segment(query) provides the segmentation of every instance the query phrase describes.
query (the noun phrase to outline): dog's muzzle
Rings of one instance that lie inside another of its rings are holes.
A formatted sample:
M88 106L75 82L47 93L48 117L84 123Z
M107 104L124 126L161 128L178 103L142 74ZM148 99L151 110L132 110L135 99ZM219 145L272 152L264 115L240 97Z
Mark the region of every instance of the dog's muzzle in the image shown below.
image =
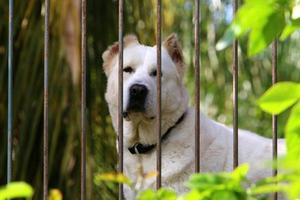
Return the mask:
M129 89L129 99L126 111L122 114L124 115L128 114L128 112L145 112L145 104L148 93L148 90L146 86L141 84L133 84ZM123 116L125 117L127 116Z

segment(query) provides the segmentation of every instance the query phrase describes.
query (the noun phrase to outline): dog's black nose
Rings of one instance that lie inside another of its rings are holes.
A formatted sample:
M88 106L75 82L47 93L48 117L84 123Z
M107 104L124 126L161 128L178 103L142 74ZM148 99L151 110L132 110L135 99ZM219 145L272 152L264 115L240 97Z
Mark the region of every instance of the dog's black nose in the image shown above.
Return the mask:
M127 111L141 112L145 111L145 103L148 92L148 90L146 86L141 84L133 84L129 89L129 105L128 103Z
M131 86L130 89L130 96L134 97L135 98L142 98L146 97L146 96L148 92L148 88L147 90L146 86L138 84L135 84Z

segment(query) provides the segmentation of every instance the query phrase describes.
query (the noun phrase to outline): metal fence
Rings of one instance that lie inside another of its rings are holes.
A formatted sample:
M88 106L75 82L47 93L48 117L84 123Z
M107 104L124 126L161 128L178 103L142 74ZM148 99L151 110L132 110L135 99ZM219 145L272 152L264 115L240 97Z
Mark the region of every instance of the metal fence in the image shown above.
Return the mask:
M86 200L86 49L86 18L87 20L86 10L87 0L81 0L81 97L81 159L80 200ZM49 35L49 22L50 0L45 0L44 43L44 104L43 147L43 199L47 200L48 192L48 155L49 151L48 142L48 77ZM8 62L8 109L7 124L8 128L7 137L7 183L11 182L12 178L12 140L13 136L12 127L13 120L12 116L13 104L13 42L14 0L9 0ZM162 180L161 175L161 162L162 158L161 153L161 63L161 35L162 19L161 15L162 9L162 5L161 0L156 0L156 6L157 20L156 29L157 57L157 99L158 103L157 110L158 117L157 130L157 160L156 168L158 173L156 181L156 188L160 189ZM119 159L119 172L123 173L123 119L122 115L123 101L123 51L124 47L123 43L124 27L124 0L119 0L119 17L118 21L119 31L119 50L118 89L118 139ZM232 77L233 95L232 99L233 107L233 164L233 169L238 166L238 64L238 41L234 41L232 56ZM195 121L200 122L200 43L200 0L195 0L194 5L194 57L195 79L195 105L196 109L195 116ZM201 165L200 164L200 123L195 122L195 172L200 172ZM277 80L277 40L272 44L272 83L275 84ZM273 144L273 159L277 159L277 117L273 115L272 120ZM119 199L123 199L123 184L119 184ZM234 13L238 8L238 0L233 0ZM278 174L274 168L273 175ZM277 195L275 192L274 199L277 199Z

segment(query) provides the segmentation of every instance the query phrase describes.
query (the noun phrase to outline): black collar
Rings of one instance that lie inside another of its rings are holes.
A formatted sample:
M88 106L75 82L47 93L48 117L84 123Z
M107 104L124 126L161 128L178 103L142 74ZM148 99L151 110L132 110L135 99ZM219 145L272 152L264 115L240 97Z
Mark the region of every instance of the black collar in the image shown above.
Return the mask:
M132 154L145 154L149 152L155 148L156 146L156 144L147 144L135 143L134 145L128 148L129 152ZM169 135L174 127L176 126L183 121L185 114L184 112L181 117L177 120L175 124L168 129L165 134L161 137L161 141L162 141L166 140Z

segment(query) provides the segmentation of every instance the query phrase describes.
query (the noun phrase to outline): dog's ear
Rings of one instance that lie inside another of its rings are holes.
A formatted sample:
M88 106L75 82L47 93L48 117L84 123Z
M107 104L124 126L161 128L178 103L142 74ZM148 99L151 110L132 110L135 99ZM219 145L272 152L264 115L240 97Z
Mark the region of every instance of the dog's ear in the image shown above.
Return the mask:
M163 45L164 47L167 51L173 61L176 65L177 69L181 76L183 76L184 70L184 60L181 46L177 36L175 33L173 33L170 35L164 40Z
M183 55L181 46L179 42L176 34L174 33L173 33L170 35L164 40L163 45L168 52L173 61L177 64L178 63L183 63Z
M114 59L117 54L118 56L119 50L119 44L120 43L116 42L115 43L107 48L102 55L103 63L103 68L106 75L107 75L111 72L112 64L113 64L112 62ZM127 35L123 38L124 42L124 48L125 48L133 44L137 44L139 43L137 37L134 35Z

